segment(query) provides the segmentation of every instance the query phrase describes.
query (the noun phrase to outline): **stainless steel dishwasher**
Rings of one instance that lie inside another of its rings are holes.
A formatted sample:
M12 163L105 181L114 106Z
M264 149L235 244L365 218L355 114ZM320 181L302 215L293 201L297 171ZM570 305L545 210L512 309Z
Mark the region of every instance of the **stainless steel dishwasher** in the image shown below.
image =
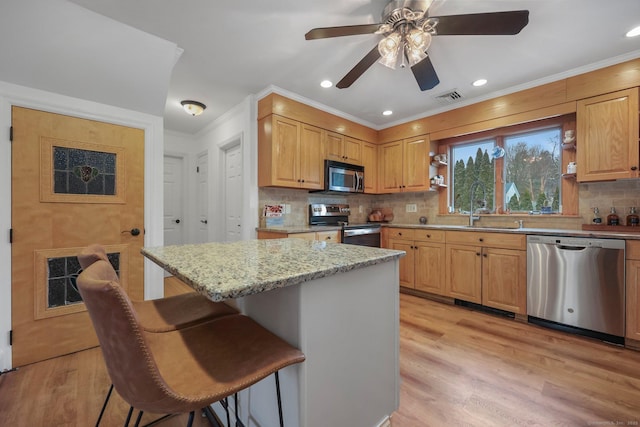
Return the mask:
M527 236L527 312L530 322L558 328L620 344L624 343L625 323L625 272L624 268L625 240L544 236Z

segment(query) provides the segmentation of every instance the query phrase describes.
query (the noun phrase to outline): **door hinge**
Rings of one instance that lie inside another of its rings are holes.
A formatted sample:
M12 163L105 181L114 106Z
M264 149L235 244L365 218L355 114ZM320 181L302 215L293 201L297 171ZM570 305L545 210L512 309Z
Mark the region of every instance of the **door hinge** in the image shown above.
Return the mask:
M12 143L13 139L13 126L10 126L9 139Z
M9 231L9 242L10 244L13 243L13 232L12 227Z
M200 169L198 165L196 169L197 173L201 172L200 171Z
M11 329L9 332L9 345L12 346L13 338L13 332Z

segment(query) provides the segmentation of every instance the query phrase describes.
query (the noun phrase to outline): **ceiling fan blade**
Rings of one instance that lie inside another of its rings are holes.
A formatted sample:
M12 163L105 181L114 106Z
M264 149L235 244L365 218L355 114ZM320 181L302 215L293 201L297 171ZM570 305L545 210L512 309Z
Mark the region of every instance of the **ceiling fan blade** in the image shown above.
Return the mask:
M305 39L308 40L337 37L375 33L379 28L381 24L365 24L363 25L342 26L336 27L314 28L305 34Z
M336 85L336 87L341 89L350 87L358 78L380 58L380 54L376 45L370 52L347 73Z
M415 78L422 92L433 88L439 84L440 82L436 72L432 64L429 55L427 57L413 66L411 68Z
M511 11L457 15L434 17L438 19L436 30L436 35L514 35L519 33L529 22L529 10Z

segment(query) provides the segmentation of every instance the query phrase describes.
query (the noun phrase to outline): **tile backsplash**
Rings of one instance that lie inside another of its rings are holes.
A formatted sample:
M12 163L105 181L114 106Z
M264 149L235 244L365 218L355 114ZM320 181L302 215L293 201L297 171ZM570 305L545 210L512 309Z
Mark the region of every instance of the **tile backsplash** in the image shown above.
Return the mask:
M308 205L312 203L348 203L351 209L350 223L365 223L371 210L383 208L392 210L394 215L393 223L404 224L418 224L421 216L426 216L429 224L463 225L469 221L467 215L438 215L438 192L401 193L382 195L329 195L294 189L272 188L259 188L259 211L256 215L261 216L264 204L290 204L290 213L284 216L284 226L296 226L308 224ZM515 221L522 219L526 228L545 228L580 229L582 224L591 222L593 215L592 207L599 207L603 221L613 205L624 223L630 207L635 206L640 209L640 179L607 182L585 183L579 185L579 216L570 218L551 215L515 215L483 216L479 224L486 226L515 226ZM407 205L416 205L416 212L407 212Z

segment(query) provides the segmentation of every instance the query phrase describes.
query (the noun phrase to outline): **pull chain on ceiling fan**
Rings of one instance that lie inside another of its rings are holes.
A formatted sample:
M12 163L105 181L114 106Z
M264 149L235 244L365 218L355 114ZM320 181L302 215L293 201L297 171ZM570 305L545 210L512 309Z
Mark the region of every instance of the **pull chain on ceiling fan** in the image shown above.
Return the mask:
M439 84L439 79L427 52L433 36L450 35L516 35L528 24L529 11L525 10L430 17L428 15L428 10L433 0L391 0L382 13L382 23L334 27L316 28L309 31L304 37L308 40L374 33L386 36L336 84L338 88L349 88L375 61L395 70L399 62L402 69L408 63L421 90L424 91L432 88Z

